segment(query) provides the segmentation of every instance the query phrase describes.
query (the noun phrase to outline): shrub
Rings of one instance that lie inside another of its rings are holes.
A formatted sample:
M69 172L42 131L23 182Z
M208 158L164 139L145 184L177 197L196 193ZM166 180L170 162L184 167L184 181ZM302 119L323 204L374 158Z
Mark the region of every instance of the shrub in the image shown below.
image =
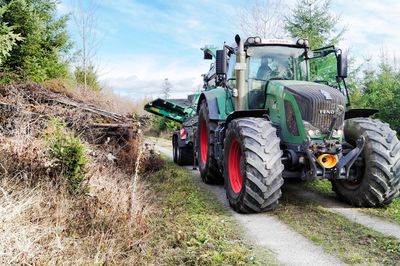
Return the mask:
M66 129L64 123L58 119L52 119L48 128L46 129L45 134L46 140L50 151L50 155L54 160L55 166L61 175L67 178L68 185L70 193L76 193L82 190L82 183L85 179L85 176L87 172L87 166L88 160L86 156L86 150L85 146L78 137L74 136L74 134Z
M174 131L178 128L179 128L179 124L178 123L163 117L156 116L152 116L151 121L152 128L153 128L158 136L162 133L170 133Z

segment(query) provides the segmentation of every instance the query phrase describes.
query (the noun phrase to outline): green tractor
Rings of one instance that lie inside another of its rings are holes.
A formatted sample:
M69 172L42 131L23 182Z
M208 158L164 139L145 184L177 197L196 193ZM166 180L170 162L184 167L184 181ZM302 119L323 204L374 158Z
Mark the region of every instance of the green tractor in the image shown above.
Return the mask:
M347 59L340 49L330 46L315 50L310 50L306 40L299 39L296 43L283 40L265 40L258 37L249 37L244 41L236 34L234 48L225 44L222 50L203 48L205 59L215 59L208 73L204 75L205 89L198 98L197 109L197 123L194 135L194 149L202 179L206 183L224 182L229 203L236 212L247 213L268 211L277 206L284 180L292 178L306 180L327 179L331 181L333 189L339 198L355 206L372 207L386 205L399 195L400 179L400 143L395 132L385 123L371 117L379 110L371 109L351 109L350 102L345 80L347 76ZM333 62L335 66L333 78L328 78L326 67ZM317 76L320 69L325 75Z

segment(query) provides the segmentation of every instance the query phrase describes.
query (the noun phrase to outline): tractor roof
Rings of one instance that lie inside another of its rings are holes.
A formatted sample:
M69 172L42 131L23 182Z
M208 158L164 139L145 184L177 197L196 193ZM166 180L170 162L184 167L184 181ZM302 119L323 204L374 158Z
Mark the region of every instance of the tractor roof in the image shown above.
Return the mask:
M304 39L300 39L296 41L288 39L266 39L259 37L248 37L244 44L246 46L256 46L261 45L259 46L267 45L288 46L292 46L302 48L308 47L308 41Z

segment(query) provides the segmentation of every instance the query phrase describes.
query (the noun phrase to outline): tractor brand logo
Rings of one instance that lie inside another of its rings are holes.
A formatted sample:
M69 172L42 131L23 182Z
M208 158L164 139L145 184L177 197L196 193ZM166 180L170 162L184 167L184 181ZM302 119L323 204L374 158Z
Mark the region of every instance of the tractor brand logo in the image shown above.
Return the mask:
M335 114L335 110L319 110L320 115L321 114L334 115Z
M329 92L326 91L321 89L320 91L323 96L324 96L326 100L332 100L333 99Z

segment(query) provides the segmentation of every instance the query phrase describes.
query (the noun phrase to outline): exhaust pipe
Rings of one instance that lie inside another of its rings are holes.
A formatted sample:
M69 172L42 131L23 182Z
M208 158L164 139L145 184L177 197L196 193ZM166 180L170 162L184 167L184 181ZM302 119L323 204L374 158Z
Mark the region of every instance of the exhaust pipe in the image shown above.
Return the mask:
M239 35L235 35L235 41L237 45L236 60L235 70L236 72L236 89L237 93L236 102L236 111L244 110L245 108L245 81L246 61L246 57L244 49L244 45Z

